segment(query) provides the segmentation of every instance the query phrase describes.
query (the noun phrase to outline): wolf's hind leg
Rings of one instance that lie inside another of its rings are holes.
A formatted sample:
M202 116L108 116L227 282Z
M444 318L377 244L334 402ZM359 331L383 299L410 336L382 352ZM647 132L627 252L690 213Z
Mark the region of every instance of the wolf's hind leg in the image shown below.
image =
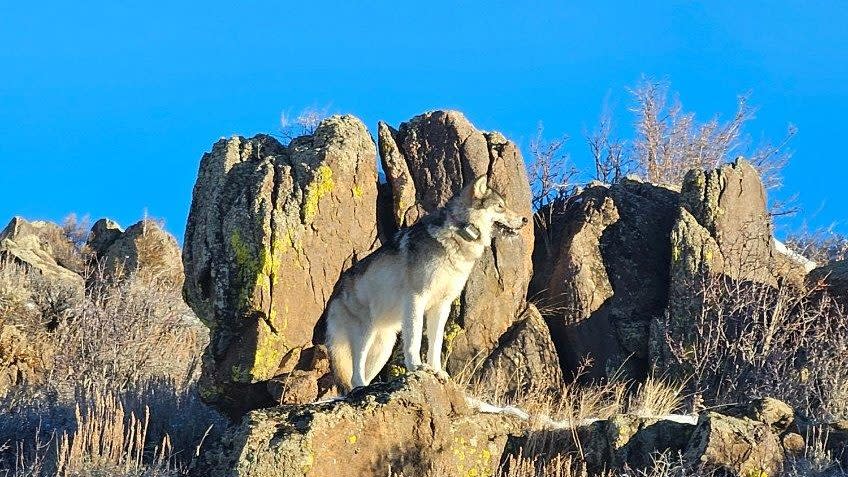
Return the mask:
M380 330L377 333L366 358L365 377L369 384L373 380L388 361L391 356L394 346L397 340L397 333L393 330Z
M366 379L366 363L369 351L376 337L376 331L372 328L363 329L361 335L353 339L352 346L353 368L352 385L354 388L367 385L370 380Z

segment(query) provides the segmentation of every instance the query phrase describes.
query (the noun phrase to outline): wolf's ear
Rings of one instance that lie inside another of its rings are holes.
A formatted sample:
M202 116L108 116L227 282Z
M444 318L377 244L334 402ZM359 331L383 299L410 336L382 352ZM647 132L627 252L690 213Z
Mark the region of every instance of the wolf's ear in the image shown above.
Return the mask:
M476 179L471 186L470 190L470 194L472 198L477 199L481 199L485 196L488 189L488 183L487 178L484 174Z

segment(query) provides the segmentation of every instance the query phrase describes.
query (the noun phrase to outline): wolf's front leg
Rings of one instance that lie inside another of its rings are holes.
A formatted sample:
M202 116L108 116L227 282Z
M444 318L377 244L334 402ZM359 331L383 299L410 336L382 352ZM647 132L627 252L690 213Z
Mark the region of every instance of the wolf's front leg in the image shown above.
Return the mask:
M427 362L434 370L438 376L446 379L448 377L442 368L441 357L444 338L445 326L450 314L451 308L451 301L446 301L439 304L427 312L427 327L428 347Z
M422 300L417 297L411 297L404 306L404 312L402 324L401 336L403 341L404 363L407 370L413 371L421 367L421 359L420 357L423 328L424 310Z

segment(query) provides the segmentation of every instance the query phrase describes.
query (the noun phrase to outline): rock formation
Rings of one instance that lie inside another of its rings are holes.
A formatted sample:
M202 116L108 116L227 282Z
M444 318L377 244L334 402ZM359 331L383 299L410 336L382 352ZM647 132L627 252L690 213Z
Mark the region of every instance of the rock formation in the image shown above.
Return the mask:
M534 258L535 274L528 295L542 305L566 372L575 370L582 359L590 355L595 365L590 371L590 378L610 375L623 366L631 377L645 376L647 370L649 326L652 320L662 316L668 300L668 269L671 256L669 237L678 200L677 192L658 186L629 179L611 186L594 184L569 200L552 203L537 214Z
M498 133L485 133L477 130L461 113L454 111L434 111L417 116L402 124L395 130L383 123L379 125L379 145L383 167L392 190L394 218L398 226L410 225L426 214L445 204L457 192L479 175L490 174L490 186L504 194L508 207L531 217L530 190L523 160L517 146ZM533 229L525 227L517 238L496 237L492 249L487 251L475 268L456 307L455 319L450 325L453 332L446 335L446 343L450 350L446 368L452 375L475 368L474 362L482 362L492 352L501 336L510 328L524 308L526 291L532 272Z
M93 226L86 245L102 267L105 276L118 277L140 275L146 278L164 281L179 289L182 285L183 279L180 248L175 238L167 232L155 221L145 219L129 227L126 231L122 231L118 224L108 219L100 219Z
M416 371L393 381L356 390L344 399L301 406L287 406L251 412L239 425L229 430L220 447L206 453L204 475L274 477L349 475L354 476L421 475L468 476L491 476L498 467L510 433L518 433L520 419L498 414L483 414L468 406L464 392L453 382L441 382L431 374Z
M79 253L65 235L61 227L51 222L41 221L30 222L20 217L14 217L0 235L0 259L10 260L49 279L58 281L72 287L81 289L83 280L79 273L83 269L82 260Z
M377 180L375 146L363 123L351 116L335 116L322 121L313 134L297 138L285 147L269 136L223 138L202 158L189 216L183 252L186 279L184 291L188 303L212 331L211 343L205 354L201 392L204 398L235 415L273 401L265 383L273 377L293 370L303 349L311 345L319 318L341 272L378 246L376 218Z

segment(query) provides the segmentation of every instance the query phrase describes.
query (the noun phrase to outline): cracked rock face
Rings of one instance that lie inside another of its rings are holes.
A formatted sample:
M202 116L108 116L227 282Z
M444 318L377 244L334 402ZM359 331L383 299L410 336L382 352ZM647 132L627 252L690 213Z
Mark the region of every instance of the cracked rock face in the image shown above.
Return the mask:
M395 226L407 226L446 203L453 195L477 177L491 171L491 186L505 196L508 207L531 219L531 194L523 160L517 146L498 133L485 133L477 130L461 113L454 111L434 111L417 116L402 124L395 130L384 124L380 125L378 136L383 166L392 190ZM446 338L450 352L446 367L451 376L475 368L472 364L482 362L490 353L524 308L525 297L532 270L533 228L525 226L516 238L496 237L492 248L485 253L471 274L455 311L457 318L450 323Z
M482 414L467 406L464 392L453 382L443 383L429 373L415 372L389 382L358 389L342 400L298 406L286 406L252 412L237 426L228 431L219 447L205 453L203 475L220 476L304 477L342 475L359 476L416 475L485 476L494 475L511 433L517 433L522 423L513 417L497 414Z
M183 254L185 277L184 294L189 305L212 331L211 342L205 353L201 389L203 398L234 416L272 402L265 383L278 374L292 371L299 358L300 350L311 345L318 320L341 272L377 247L376 207L377 193L376 153L374 144L363 123L351 116L336 116L323 120L313 134L300 137L285 146L266 134L247 139L238 137L220 140L202 157L187 225Z
M601 378L623 371L631 378L643 378L647 373L649 322L663 314L668 298L670 249L668 239L678 202L678 193L665 188L633 180L626 180L612 186L594 185L566 201L556 201L537 213L536 247L534 251L534 275L528 295L542 306L565 372L575 371L586 356L592 357L593 365L588 371L591 378Z

